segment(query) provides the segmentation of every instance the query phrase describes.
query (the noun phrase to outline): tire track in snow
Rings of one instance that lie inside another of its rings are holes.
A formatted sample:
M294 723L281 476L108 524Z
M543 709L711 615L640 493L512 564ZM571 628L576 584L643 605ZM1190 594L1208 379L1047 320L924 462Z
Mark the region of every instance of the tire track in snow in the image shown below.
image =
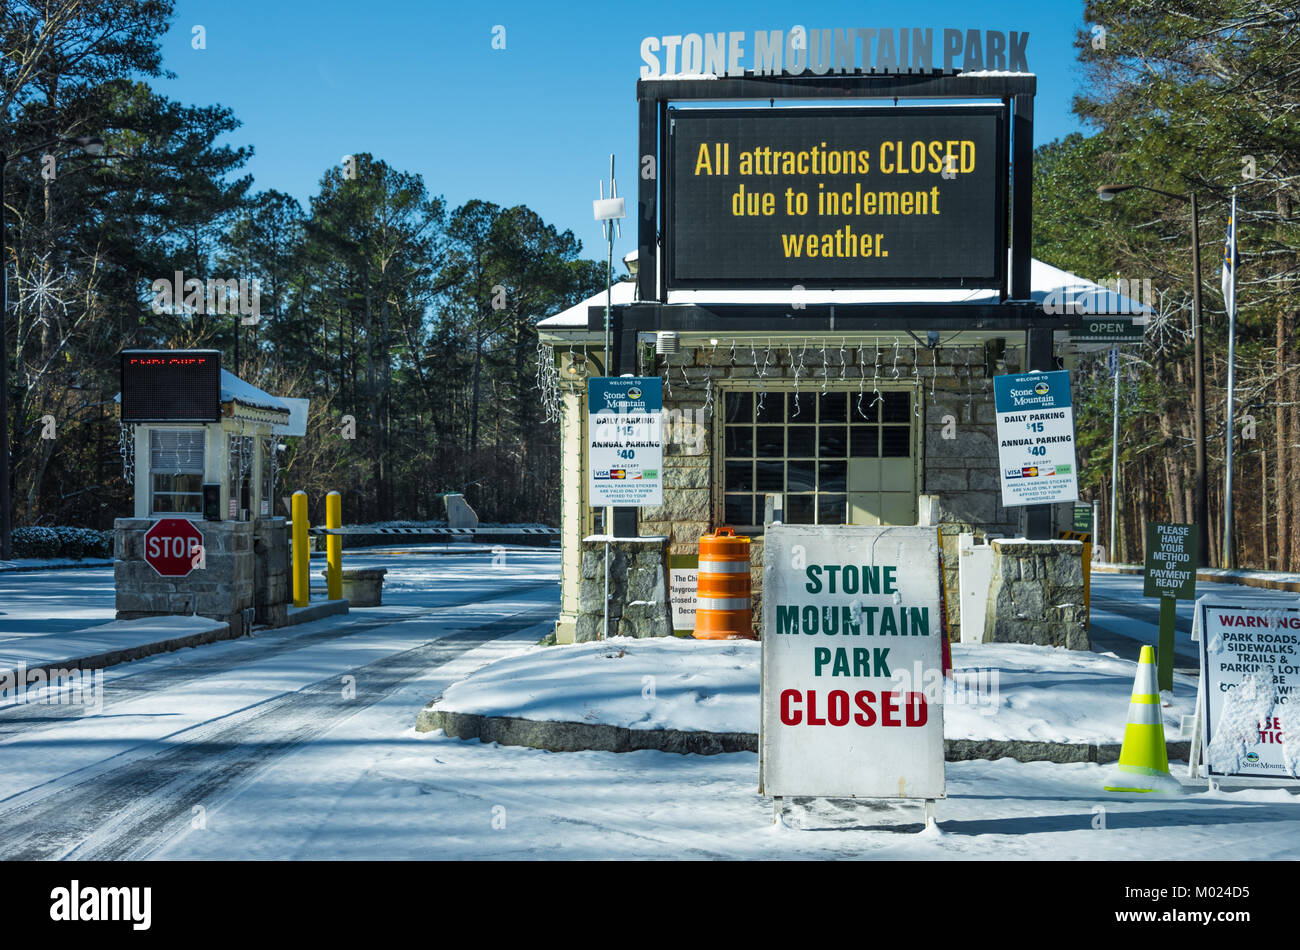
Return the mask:
M408 650L390 655L198 725L170 738L171 746L155 754L138 756L115 768L101 770L42 795L26 793L0 814L0 835L6 860L128 860L145 858L178 832L188 829L193 805L211 809L239 783L276 757L318 737L361 710L376 703L412 679L422 676L487 642L536 624L554 614L553 604L545 604L464 628ZM341 700L340 675L356 676L356 699Z
M509 596L556 585L553 579L495 587L489 600L479 591L450 602L409 614L358 620L321 630L290 633L295 627L271 629L235 640L218 642L238 644L244 649L204 657L199 646L197 657L182 664L127 673L105 684L103 709L95 715L104 715L123 704L212 675L222 674L247 665L369 630L437 616L441 613L469 605L485 605ZM70 721L96 718L84 714L84 707L70 704L34 702L0 708L0 746L6 741L63 725Z

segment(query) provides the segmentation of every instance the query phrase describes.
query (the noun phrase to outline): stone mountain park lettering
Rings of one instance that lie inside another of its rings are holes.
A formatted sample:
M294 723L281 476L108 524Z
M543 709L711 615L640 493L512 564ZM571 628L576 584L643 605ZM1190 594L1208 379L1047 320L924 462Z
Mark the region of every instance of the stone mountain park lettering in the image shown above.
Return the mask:
M857 599L846 605L780 604L776 606L777 634L790 634L860 636L930 636L930 608L894 604L881 606L861 604ZM805 589L808 594L893 595L897 593L897 567L892 565L868 565L810 564L805 567Z

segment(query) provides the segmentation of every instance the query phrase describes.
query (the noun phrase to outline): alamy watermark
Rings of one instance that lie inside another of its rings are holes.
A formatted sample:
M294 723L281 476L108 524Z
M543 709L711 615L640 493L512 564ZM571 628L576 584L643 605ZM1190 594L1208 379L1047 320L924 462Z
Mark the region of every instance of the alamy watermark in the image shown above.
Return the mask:
M44 668L28 669L25 663L20 663L17 668L0 671L0 708L25 704L62 705L83 706L88 713L100 713L103 707L104 673L103 669L84 669Z
M1057 287L1045 296L1042 303L1044 313L1048 315L1078 314L1083 315L1131 315L1136 317L1135 323L1144 323L1146 317L1156 311L1151 279L1133 280L1114 278L1100 282L1100 290L1091 291L1081 288Z
M182 271L177 270L172 278L158 278L150 285L154 296L151 306L154 313L160 315L169 313L242 314L241 323L247 325L256 324L260 318L260 303L261 281L256 278L208 278L206 282L197 278L185 278Z

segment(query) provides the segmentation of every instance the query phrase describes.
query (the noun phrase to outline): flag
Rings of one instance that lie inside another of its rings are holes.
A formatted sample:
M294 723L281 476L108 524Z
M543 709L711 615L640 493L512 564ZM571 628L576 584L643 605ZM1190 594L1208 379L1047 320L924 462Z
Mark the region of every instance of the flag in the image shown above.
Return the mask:
M1229 217L1222 259L1221 272L1221 289L1229 317L1235 316L1235 268L1237 261L1237 253L1235 231L1235 199L1234 201L1234 213Z

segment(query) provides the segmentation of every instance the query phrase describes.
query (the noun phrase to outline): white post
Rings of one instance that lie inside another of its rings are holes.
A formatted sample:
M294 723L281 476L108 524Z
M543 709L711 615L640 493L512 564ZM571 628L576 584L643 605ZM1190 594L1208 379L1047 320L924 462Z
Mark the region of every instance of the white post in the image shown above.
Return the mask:
M1236 200L1236 186L1233 186L1229 246L1224 266L1228 268L1229 286L1225 301L1229 320L1226 419L1226 438L1223 561L1223 567L1230 569L1235 568L1233 536L1233 468L1234 434L1235 330L1235 272L1237 239Z
M1118 446L1119 388L1119 367L1118 348L1112 348L1110 357L1113 361L1114 385L1112 438L1112 459L1110 513L1109 545L1108 560L1111 564L1118 563L1117 533L1117 508Z

